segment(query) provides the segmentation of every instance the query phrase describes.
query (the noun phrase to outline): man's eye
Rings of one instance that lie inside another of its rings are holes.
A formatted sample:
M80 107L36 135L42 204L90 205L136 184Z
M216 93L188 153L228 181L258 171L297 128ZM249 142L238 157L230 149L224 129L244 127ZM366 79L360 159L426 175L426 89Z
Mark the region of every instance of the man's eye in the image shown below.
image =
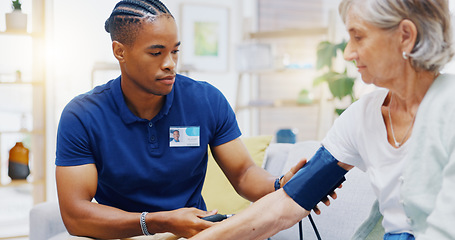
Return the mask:
M160 52L154 52L150 53L152 56L158 56L162 53Z
M175 54L179 53L180 50L176 50L172 51L173 54Z

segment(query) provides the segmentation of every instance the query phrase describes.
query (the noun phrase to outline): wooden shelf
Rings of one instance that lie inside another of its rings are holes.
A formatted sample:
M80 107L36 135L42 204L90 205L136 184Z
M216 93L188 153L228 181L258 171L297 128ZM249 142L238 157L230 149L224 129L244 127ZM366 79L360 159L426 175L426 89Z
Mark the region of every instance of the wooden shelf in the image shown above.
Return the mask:
M46 124L47 88L46 73L48 69L45 57L46 53L46 32L46 13L48 9L45 0L31 0L26 4L30 4L29 22L33 23L31 31L0 31L0 40L14 44L16 42L26 44L24 50L17 53L8 50L1 56L5 59L11 59L12 65L6 69L2 70L0 86L4 92L11 92L11 96L20 97L14 94L20 94L22 90L27 91L27 101L4 104L0 109L7 116L2 122L0 145L1 152L0 157L0 180L0 188L5 191L15 190L23 188L27 188L27 194L22 194L13 197L21 198L20 201L33 201L33 205L42 202L46 201L47 191L46 176L47 160L46 147L47 141ZM29 165L31 174L26 180L10 180L7 173L8 155L9 143L26 136L28 145L31 164ZM22 222L12 222L11 226L15 228L1 234L0 239L10 239L26 237L27 233ZM26 114L26 125L19 122L19 114ZM21 78L17 78L16 71L19 67L23 74ZM15 202L6 202L4 207L14 206ZM5 216L7 220L14 219L14 216ZM21 214L31 206L27 205L25 209L21 209ZM21 130L20 126L27 126L27 129ZM25 230L16 232L16 227ZM9 48L5 44L4 48ZM14 81L19 79L23 81Z
M31 33L24 31L17 31L10 30L6 31L0 31L0 35L18 36L24 36L33 38L36 37L43 37L43 35L44 34L35 32Z
M39 86L40 85L44 85L44 83L42 82L1 82L0 80L0 85L35 85Z
M0 182L0 188L9 187L14 187L26 185L32 184L33 185L41 185L45 184L45 181L43 180L27 181L29 180L10 180L12 181L6 184L1 184Z
M235 109L239 111L242 110L256 108L273 108L294 107L309 107L316 106L319 102L318 100L314 100L312 103L308 104L304 104L298 103L296 99L281 99L272 101L266 100L251 101L248 105L239 106Z
M39 135L43 135L45 133L44 130L31 130L33 131L25 130L21 130L13 131L15 130L7 131L1 131L0 129L0 135L7 134L24 134Z
M289 68L283 67L285 68L266 69L259 70L243 71L239 72L239 74L255 74L259 75L268 74L280 74L287 73L285 74L301 73L307 71L314 71L314 68L312 67L292 68Z
M268 38L283 38L300 37L304 37L322 35L326 34L330 31L328 27L319 27L319 28L297 29L289 29L277 31L259 32L257 32L249 33L249 38L253 39Z
M19 238L26 238L30 236L26 235L19 235L17 236L4 237L0 237L0 240L9 240Z

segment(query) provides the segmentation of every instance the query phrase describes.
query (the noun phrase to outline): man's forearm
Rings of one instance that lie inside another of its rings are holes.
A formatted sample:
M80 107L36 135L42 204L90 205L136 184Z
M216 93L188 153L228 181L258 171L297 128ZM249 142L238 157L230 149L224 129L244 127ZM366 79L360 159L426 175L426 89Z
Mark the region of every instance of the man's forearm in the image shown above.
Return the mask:
M243 179L239 193L243 197L251 201L256 201L260 198L274 191L275 191L275 182L279 176L273 176L268 172L262 168L255 165L248 170ZM279 188L284 186L286 182L290 180L306 163L307 161L303 159L294 166L285 174L279 180Z
M240 183L237 189L236 189L239 194L246 199L253 202L270 193L274 191L274 184L276 177L272 175L262 168L257 166L253 166L247 171L244 177Z
M84 204L83 210L78 206L74 208L79 210L70 211L71 213L62 214L67 229L70 234L76 236L86 236L104 239L112 239L125 238L143 235L141 224L141 213L126 212L118 209L103 205L94 203ZM178 236L189 237L193 236L204 229L213 226L214 223L200 219L209 215L215 214L216 212L209 212L193 208L181 208L171 211L151 212L145 215L145 219L147 230L150 234L169 232Z
M309 212L302 208L296 203L281 189L262 198L240 213L212 227L207 229L190 239L193 240L211 240L222 239L226 240L249 239L265 239L273 235L282 230L290 227L309 214Z
M141 235L142 233L140 226L140 213L130 213L118 209L95 203L88 202L74 206L72 210L66 210L62 209L62 217L69 234L76 236L86 236L106 239L119 238L123 238Z

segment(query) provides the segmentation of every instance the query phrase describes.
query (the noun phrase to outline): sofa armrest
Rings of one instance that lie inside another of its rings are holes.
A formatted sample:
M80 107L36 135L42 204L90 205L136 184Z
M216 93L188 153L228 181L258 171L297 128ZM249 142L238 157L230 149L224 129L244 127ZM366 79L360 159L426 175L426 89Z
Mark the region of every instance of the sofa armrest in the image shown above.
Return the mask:
M288 157L289 152L294 146L294 144L284 143L273 143L268 146L268 147L266 151L265 159L263 168L273 175L276 176L280 176L285 165Z
M46 240L51 238L51 237L66 231L63 221L61 217L58 203L54 202L44 202L36 205L31 209L30 214L30 240Z

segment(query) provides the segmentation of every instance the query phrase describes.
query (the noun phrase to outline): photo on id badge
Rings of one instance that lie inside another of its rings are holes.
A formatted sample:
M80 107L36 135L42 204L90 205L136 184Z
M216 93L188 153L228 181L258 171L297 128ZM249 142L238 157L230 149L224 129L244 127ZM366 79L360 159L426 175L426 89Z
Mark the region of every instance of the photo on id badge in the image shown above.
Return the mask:
M172 147L193 147L200 146L200 127L198 126L171 126L169 131L170 137L170 142L169 146Z

